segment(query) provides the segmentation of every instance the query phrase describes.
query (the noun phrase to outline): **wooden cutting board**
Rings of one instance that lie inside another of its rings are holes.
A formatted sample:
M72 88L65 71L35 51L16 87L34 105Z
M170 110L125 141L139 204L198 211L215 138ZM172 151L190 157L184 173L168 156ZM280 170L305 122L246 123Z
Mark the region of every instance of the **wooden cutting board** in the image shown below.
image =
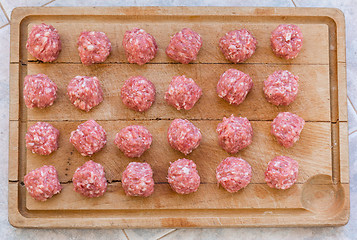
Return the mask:
M9 222L16 227L131 228L147 228L271 226L329 226L346 224L349 217L349 184L345 54L345 27L343 14L337 9L205 7L121 7L96 8L77 7L73 8L18 8L13 11L11 23L11 46L9 180ZM215 177L215 169L221 160L229 156L217 143L216 127L223 117L232 115L247 117L251 121L254 131L253 144L233 156L245 158L251 165L253 169L252 182L244 189L232 195L218 186ZM187 118L201 129L203 137L200 147L187 157L195 161L202 181L198 192L186 196L178 195L170 189L166 177L169 163L185 156L169 147L166 134L170 122L176 118ZM43 22L54 25L60 33L63 49L57 61L53 63L39 63L29 55L25 47L28 33L32 26ZM267 76L277 70L288 70L300 77L300 89L296 101L288 107L276 107L266 101L263 94L262 85ZM66 95L66 85L76 75L98 76L104 90L104 102L87 114L71 105ZM74 192L71 179L76 168L91 158L105 167L109 190L102 198L88 199ZM150 110L144 113L137 113L124 107L120 99L120 89L126 79L134 75L143 75L155 84L158 98ZM23 183L24 174L45 164L55 165L64 191L45 202L38 202L29 197ZM151 62L142 66L127 63L121 43L125 31L134 27L143 28L156 38L159 48L156 58ZM227 31L246 27L257 38L258 47L254 56L243 64L231 64L225 60L218 47L218 41ZM22 92L23 80L26 74L46 73L58 86L58 96L53 106L42 110L25 108ZM155 193L147 198L126 197L120 182L121 175L129 161L145 161L151 164L154 172ZM90 158L81 156L68 141L71 131L87 119L96 119L108 133L108 142L102 151ZM82 30L93 30L106 32L112 43L112 53L105 63L84 67L80 62L76 46L76 39ZM216 95L215 88L220 75L229 68L235 68L250 74L255 86L240 106L231 106ZM203 46L197 59L193 64L185 65L173 63L164 52L171 36L184 27L192 28L203 37ZM173 76L183 74L194 79L203 90L203 96L191 111L178 111L165 103L163 96ZM138 159L128 159L116 148L113 142L116 133L122 128L131 124L141 124L147 126L154 138L151 149ZM299 24L304 36L304 47L296 59L288 61L276 57L270 49L270 33L281 23ZM299 176L296 184L288 190L278 190L268 187L264 180L264 172L269 161L277 155L288 155L299 162ZM26 150L24 138L28 127L39 121L47 121L60 130L59 149L49 156L39 156ZM304 118L306 123L300 139L291 149L285 149L277 143L270 133L270 123L280 111L290 111Z

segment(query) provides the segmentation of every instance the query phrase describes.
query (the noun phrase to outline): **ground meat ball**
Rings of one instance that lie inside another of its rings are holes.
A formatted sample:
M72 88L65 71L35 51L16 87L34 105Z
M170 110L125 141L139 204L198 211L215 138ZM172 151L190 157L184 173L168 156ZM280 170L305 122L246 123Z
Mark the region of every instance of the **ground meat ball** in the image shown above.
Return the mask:
M74 187L74 191L81 194L86 197L92 198L101 196L105 193L107 186L107 181L105 177L105 174L103 166L90 160L85 163L75 171L72 179Z
M175 119L171 124L168 130L168 140L171 147L185 154L186 155L190 153L199 146L202 136L200 130L194 125L189 121L185 119Z
M35 75L27 75L25 78L23 92L25 105L29 108L33 108L35 107L40 108L44 108L52 105L56 98L57 86L47 75L43 74L39 74Z
M106 143L106 132L95 120L89 120L84 123L78 126L77 130L71 132L70 141L76 149L80 152L82 156L90 156L99 151L103 148Z
M26 47L30 54L35 57L35 58L44 62L51 62L56 60L61 50L61 44L60 37L57 30L51 25L47 25L43 23L42 24L33 26L28 38L27 42Z
M189 28L185 28L178 32L172 37L168 46L166 49L166 53L168 57L169 57L175 61L185 64L187 64L195 60L202 45L202 39L200 35Z
M278 56L287 59L292 59L297 57L302 47L303 43L303 36L301 31L298 26L294 25L286 25L282 24L277 27L271 34L271 46L274 53Z
M145 151L149 149L152 142L152 136L146 127L137 125L133 125L124 128L118 133L117 134L114 142L123 153L128 157L140 157Z
M192 108L202 95L202 89L195 83L193 79L184 77L186 76L185 75L177 76L173 77L168 89L165 94L165 99L167 103L173 106L178 110L182 109L189 110Z
M125 81L124 85L121 89L121 96L123 104L129 108L141 112L148 110L152 105L155 100L155 92L156 92L154 84L152 82L141 76L134 76Z
M32 153L36 153L42 155L48 155L57 150L58 146L59 130L58 130L50 124L49 123L41 122L37 122L36 124L31 126L28 130L26 134L26 145L27 149L31 151Z
M216 131L217 131L218 135L219 143L222 148L229 153L233 154L239 151L248 146L252 143L253 131L252 127L248 119L240 117L235 117L232 115L228 118L224 117L222 122L218 124Z
M73 105L80 109L88 112L94 107L101 103L103 100L103 92L99 80L95 77L77 76L71 80L67 88L67 94L70 100Z
M217 180L228 192L232 193L236 192L241 189L246 187L250 183L252 175L252 170L250 165L246 161L241 158L232 157L228 157L222 161L219 165L216 170L216 176Z
M282 112L278 114L278 115L273 121L271 125L271 132L276 138L278 142L282 145L287 148L292 147L295 142L299 140L299 137L302 130L304 126L305 122L302 118L295 114L293 114L289 112Z
M128 58L129 63L137 63L138 65L142 65L150 61L155 57L157 50L157 45L155 40L153 36L143 30L144 29L135 28L130 31L126 31L124 37L122 44L126 54L127 60Z
M170 164L170 166L168 170L168 176L167 176L169 184L174 191L180 194L187 194L192 193L197 191L200 184L200 177L196 168L196 164L191 160L185 159L180 159Z
M86 31L81 33L79 37L77 42L79 54L81 61L84 65L90 65L96 63L101 63L105 61L109 55L111 51L111 43L105 33L101 32L90 31L90 32Z
M282 105L288 105L294 101L297 95L298 91L298 82L299 78L288 71L277 71L270 75L268 77L264 82L263 90L267 101L277 106Z
M298 163L294 160L286 156L278 156L268 163L267 171L266 169L265 174L265 182L266 180L268 186L272 188L281 189L287 189L289 188L296 182L298 174Z
M231 31L227 33L221 38L219 42L219 46L224 55L226 59L234 63L239 63L245 61L253 55L255 51L257 42L250 32L249 33L246 29L237 30Z
M54 166L48 166L44 165L44 166L36 169L28 173L24 178L24 183L27 190L31 197L39 201L45 201L61 191L62 188L58 179L57 172Z
M253 86L253 82L249 75L245 73L235 69L229 69L222 74L216 88L217 93L220 98L222 98L231 104L239 105L244 101L248 93Z
M122 186L127 196L136 196L147 197L151 195L154 191L154 187L153 172L149 164L147 163L131 162L127 167L123 173L122 178Z

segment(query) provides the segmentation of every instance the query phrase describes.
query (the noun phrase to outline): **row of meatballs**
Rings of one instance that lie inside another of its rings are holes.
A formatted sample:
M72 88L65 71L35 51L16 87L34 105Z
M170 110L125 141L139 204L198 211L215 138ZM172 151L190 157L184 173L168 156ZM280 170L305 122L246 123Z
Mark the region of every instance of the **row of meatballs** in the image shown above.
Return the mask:
M75 170L72 180L75 191L88 198L100 197L106 192L107 186L107 182L104 169L102 165L91 160ZM221 162L216 169L216 179L228 192L232 193L236 192L245 187L250 183L252 175L252 169L249 163L241 158L233 157L228 157ZM45 201L61 191L62 187L58 179L57 172L54 166L49 166L45 165L28 173L24 178L24 184L31 197L39 201ZM154 187L153 172L151 167L148 163L130 162L122 174L121 183L126 195L130 196L149 197L154 191ZM167 178L169 184L174 191L179 194L189 194L197 191L200 184L200 177L196 168L196 164L191 160L183 158L171 163L168 172ZM279 189L288 189L296 182L298 174L298 163L294 160L286 156L278 156L269 162L265 174L265 181L269 187Z
M234 117L233 115L228 118L224 117L222 122L218 124L216 129L220 146L230 154L234 154L250 145L253 138L253 129L250 122L247 118L239 117ZM106 143L106 132L103 127L93 120L89 120L79 125L77 129L71 132L70 141L82 156L90 156L102 149ZM131 125L120 130L116 135L114 142L121 151L128 157L134 158L139 157L150 148L153 140L152 136L146 127L139 125ZM177 150L186 155L189 154L200 145L202 137L200 130L191 122L185 119L175 119L171 123L168 129L167 138L170 145L173 149ZM50 124L45 122L38 122L29 128L25 136L26 142L26 147L33 153L44 155L48 155L58 149L59 130ZM288 112L281 112L273 121L271 125L271 132L276 138L281 145L287 148L292 147L299 138L305 123L303 119L295 114Z
M103 92L99 81L97 77L77 76L69 82L67 89L67 94L72 104L83 111L89 111L103 101ZM294 101L298 93L298 82L299 78L286 70L284 71L280 70L273 73L265 80L263 89L267 101L275 105L288 105ZM57 86L46 74L39 74L35 75L29 75L25 77L23 93L25 105L29 108L44 108L52 105L56 99L57 93ZM141 112L148 110L152 105L155 100L156 91L154 84L143 76L135 76L126 80L121 90L121 98L124 105L131 109ZM242 103L253 86L253 81L249 75L241 71L234 69L229 69L221 75L216 87L217 95L231 104L238 105ZM183 75L181 76L174 76L164 96L167 102L178 110L190 110L200 98L202 94L202 89L196 84L194 80Z
M42 23L38 25L33 26L29 34L26 46L29 52L36 58L44 62L50 62L55 61L58 57L62 48L60 37L58 31L53 26ZM136 28L125 32L122 43L128 62L142 65L154 59L158 48L154 37L143 29ZM234 63L244 62L254 54L257 44L256 38L246 29L241 29L228 32L219 40L219 46L226 59ZM111 51L111 43L105 33L93 31L85 31L80 34L77 42L79 54L82 63L86 65L105 62ZM166 49L167 56L180 63L187 64L195 60L202 46L202 39L200 35L194 31L188 28L184 28L171 37L170 43ZM271 34L271 46L274 53L278 56L287 59L291 59L296 58L302 47L303 41L303 36L301 31L298 26L292 24L288 25L281 24Z

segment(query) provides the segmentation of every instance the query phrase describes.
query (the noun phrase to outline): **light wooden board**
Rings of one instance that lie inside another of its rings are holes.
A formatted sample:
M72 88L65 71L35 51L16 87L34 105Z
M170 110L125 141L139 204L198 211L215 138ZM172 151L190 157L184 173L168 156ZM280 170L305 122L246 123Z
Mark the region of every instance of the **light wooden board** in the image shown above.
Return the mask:
M16 227L122 227L209 227L254 226L327 226L346 224L349 214L349 195L346 96L344 25L343 15L336 9L240 8L181 7L173 8L150 7L128 8L21 8L13 10L11 30L11 78L9 170L9 221ZM251 183L247 188L232 195L216 184L215 169L221 160L230 155L219 147L215 130L222 118L232 114L246 117L251 120L254 132L253 143L247 148L234 155L246 159L254 169ZM171 191L166 176L169 163L185 156L170 148L166 138L168 126L174 118L187 118L200 128L203 136L201 146L186 158L196 161L202 184L196 193L184 197ZM25 46L29 29L34 25L43 22L54 25L59 31L64 46L58 60L53 63L40 63L27 53ZM286 69L299 76L299 93L295 102L287 107L276 107L266 102L262 90L262 84L268 75L279 69ZM71 179L76 168L91 158L105 167L109 191L101 198L87 199L74 192ZM134 27L142 27L156 38L159 48L156 58L148 64L141 66L127 64L121 44L124 32ZM98 76L104 90L104 101L87 114L71 106L66 93L67 83L76 75ZM258 40L257 52L246 63L235 65L227 62L220 53L217 42L226 31L246 27ZM46 202L37 202L27 194L22 182L25 174L45 164L55 165L64 190ZM157 91L156 101L150 110L144 113L137 113L124 107L120 99L120 89L126 79L134 75L143 75L155 84ZM46 73L58 86L58 96L53 106L42 110L26 108L23 102L22 89L24 75ZM92 66L81 66L76 47L76 39L82 30L99 30L107 33L113 45L112 53L105 63ZM121 174L130 161L145 161L151 164L154 172L155 190L154 195L144 199L125 196L121 186ZM198 58L193 64L185 65L173 63L164 53L171 35L184 27L190 27L201 34L204 42ZM255 85L241 106L232 106L216 96L215 87L220 75L229 68L235 68L250 74ZM191 111L178 111L166 104L163 97L172 76L183 74L194 79L203 90L203 96ZM96 119L107 132L108 141L103 150L91 157L81 157L68 140L71 132L81 123L89 119ZM271 51L269 37L272 30L280 23L293 23L299 25L304 35L304 46L298 58L288 61L276 57ZM154 140L151 148L139 159L129 159L118 150L113 142L116 133L122 128L132 124L145 125L152 134ZM268 162L277 155L287 155L297 160L300 166L297 183L290 190L282 191L269 188L264 182L264 171ZM49 156L38 156L26 150L24 140L26 129L38 121L47 121L60 130L59 149ZM289 111L297 114L307 121L299 141L289 150L279 145L270 133L270 123L280 111Z

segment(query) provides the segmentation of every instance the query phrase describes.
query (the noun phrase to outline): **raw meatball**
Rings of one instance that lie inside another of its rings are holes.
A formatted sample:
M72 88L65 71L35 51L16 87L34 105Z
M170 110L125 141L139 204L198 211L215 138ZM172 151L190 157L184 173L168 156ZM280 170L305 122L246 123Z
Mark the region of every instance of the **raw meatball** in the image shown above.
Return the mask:
M71 80L67 88L67 94L70 100L73 105L80 109L88 112L94 107L100 104L103 100L103 92L99 80L95 77L77 76Z
M234 63L239 63L245 61L252 56L255 51L257 42L250 32L245 29L240 29L242 30L237 30L231 31L227 33L221 38L219 42L219 46L224 55L226 59Z
M217 180L228 192L232 193L236 192L241 189L246 187L250 183L252 175L252 170L250 165L246 161L241 158L232 157L228 157L222 161L219 165L216 170L216 176Z
M126 54L127 60L128 58L129 63L137 63L138 65L142 65L150 61L155 57L157 50L157 45L155 40L153 36L143 30L144 29L135 28L130 31L126 31L124 37L122 44Z
M197 191L200 184L200 177L196 168L196 164L191 160L185 159L180 159L170 164L170 166L168 170L168 176L167 176L169 184L174 191L180 194L187 194L192 193Z
M156 92L154 84L152 82L141 76L134 76L125 81L124 85L121 89L121 96L123 104L129 108L141 112L148 110L152 105L155 100L155 92Z
M253 86L253 82L249 75L245 73L235 69L229 69L222 74L216 88L217 93L220 98L222 98L231 104L239 105L244 101L248 93Z
M293 114L289 112L282 112L278 114L278 115L273 121L271 125L271 132L276 138L278 142L282 145L287 148L292 147L295 142L299 140L299 137L302 130L304 126L305 122L302 118L295 114Z
M119 149L128 157L140 157L145 151L149 149L152 142L152 136L146 127L137 125L134 125L123 128L120 132L119 131L116 135L114 143L118 146Z
M90 160L85 163L75 171L72 179L74 187L74 191L86 197L92 198L101 196L105 193L107 186L107 181L105 177L105 174L103 166Z
M80 152L82 156L90 156L99 151L103 148L106 143L106 132L95 120L89 120L84 123L78 126L77 130L71 132L70 141L76 149Z
M297 57L302 47L303 43L303 36L301 31L298 26L294 25L290 25L280 24L271 34L271 46L274 53L278 56L287 59L292 59Z
M40 108L44 108L52 105L56 98L57 86L47 75L43 74L39 74L35 75L26 75L24 82L24 87L23 92L25 105L29 108L33 108L35 107Z
M81 61L84 65L90 65L96 63L101 63L105 61L109 55L111 51L111 43L106 34L102 32L89 31L85 31L80 34L77 42L79 54Z
M48 155L57 150L58 146L59 130L58 130L50 124L45 122L37 122L36 124L31 126L28 130L26 134L26 145L27 149L31 151L32 153L36 153L42 155Z
M267 78L264 82L264 86L263 90L267 101L277 106L282 105L288 105L294 101L297 95L298 91L298 82L299 78L288 71L280 71L275 72Z
M228 118L224 117L222 122L218 124L217 129L219 143L222 148L229 153L234 154L250 145L252 143L253 131L252 127L248 119L240 117L235 117L232 115Z
M44 166L31 171L24 178L24 183L27 190L31 197L39 201L45 201L61 191L62 188L58 179L57 172L54 166L48 166L44 165Z
M35 58L44 62L51 62L56 60L61 50L61 44L60 37L57 30L51 25L47 25L43 23L42 24L33 26L28 38L27 42L26 47L30 54L35 57Z
M186 155L190 153L199 146L202 136L200 130L194 125L189 121L185 119L175 119L171 124L168 130L168 140L171 147L185 154Z
M176 33L171 39L166 51L167 56L174 60L184 64L187 64L195 60L202 45L202 39L200 35L189 28L185 28L180 31Z
M127 196L136 196L147 197L151 195L154 191L154 187L153 172L149 164L147 163L131 162L126 168L122 176L122 186Z
M193 79L184 77L186 76L185 75L177 76L173 77L168 89L165 94L165 99L167 103L173 106L178 110L182 109L189 110L192 108L202 95L202 89L195 83Z
M268 164L268 166L266 171L265 172L265 182L266 180L268 186L272 188L281 189L287 189L289 188L296 182L298 174L298 163L294 160L286 156L278 156L271 160Z

